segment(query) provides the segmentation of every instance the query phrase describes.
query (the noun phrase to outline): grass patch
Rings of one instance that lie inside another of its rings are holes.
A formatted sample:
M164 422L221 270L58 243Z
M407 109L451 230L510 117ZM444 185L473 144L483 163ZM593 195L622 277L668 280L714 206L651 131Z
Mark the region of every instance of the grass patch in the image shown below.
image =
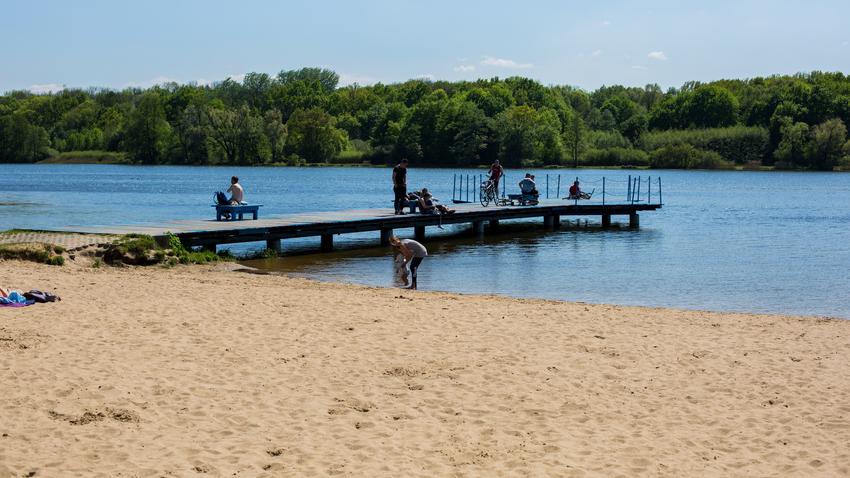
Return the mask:
M21 244L8 244L0 245L0 259L13 260L21 260L60 266L64 264L65 259L57 249L64 251L61 247L42 243L23 243Z
M168 247L164 248L159 246L152 236L135 234L125 235L107 246L103 253L103 261L109 264L118 265L122 264L141 265L148 265L163 264L169 266L174 266L178 264L202 264L232 259L232 255L227 251L217 254L211 251L186 249L176 235L168 233Z
M101 151L69 151L57 154L41 161L38 163L45 164L131 164L125 153L121 152Z

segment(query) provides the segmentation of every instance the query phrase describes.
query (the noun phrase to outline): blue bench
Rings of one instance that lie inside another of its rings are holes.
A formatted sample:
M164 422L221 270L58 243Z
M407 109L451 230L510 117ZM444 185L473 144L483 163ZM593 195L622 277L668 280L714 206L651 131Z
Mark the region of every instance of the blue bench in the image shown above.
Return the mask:
M405 202L403 200L402 203L402 208L406 207L409 208L410 215L416 213L416 209L420 206L417 200L409 200Z
M258 209L263 205L213 205L216 209L216 221L221 221L223 215L230 214L230 221L239 220L243 220L243 215L246 213L251 213L254 221L258 219Z
M511 205L514 205L515 200L519 205L523 206L528 205L537 205L538 203L539 195L525 194L508 194L507 197Z

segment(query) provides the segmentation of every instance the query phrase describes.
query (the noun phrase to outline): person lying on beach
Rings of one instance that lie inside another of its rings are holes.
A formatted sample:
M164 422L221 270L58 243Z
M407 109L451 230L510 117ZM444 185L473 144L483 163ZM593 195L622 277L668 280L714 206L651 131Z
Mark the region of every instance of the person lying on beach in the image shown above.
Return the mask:
M8 296L8 292L4 289L1 286L0 289L0 297L6 297Z
M448 209L446 206L436 203L436 201L428 190L425 187L422 191L422 195L419 199L420 214L453 214L456 210Z
M428 255L427 250L422 244L414 240L408 239L400 239L395 236L391 236L390 241L390 245L398 251L404 258L403 267L409 264L411 279L411 285L407 288L413 290L417 290L417 271L423 259Z

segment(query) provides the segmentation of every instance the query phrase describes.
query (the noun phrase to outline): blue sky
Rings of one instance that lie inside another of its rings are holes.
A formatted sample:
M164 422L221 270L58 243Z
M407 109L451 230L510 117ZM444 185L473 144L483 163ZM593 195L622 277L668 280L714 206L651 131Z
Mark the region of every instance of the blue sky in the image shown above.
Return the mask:
M147 86L168 80L210 82L252 71L271 73L306 66L330 67L340 74L344 83L395 82L417 77L453 80L523 75L551 84L568 84L590 89L609 84L680 86L684 81L739 78L817 70L850 72L850 1L643 1L553 1L403 0L294 2L249 0L232 1L148 0L141 2L105 1L40 1L2 0L0 7L0 91L23 89L45 91L61 87L106 87Z

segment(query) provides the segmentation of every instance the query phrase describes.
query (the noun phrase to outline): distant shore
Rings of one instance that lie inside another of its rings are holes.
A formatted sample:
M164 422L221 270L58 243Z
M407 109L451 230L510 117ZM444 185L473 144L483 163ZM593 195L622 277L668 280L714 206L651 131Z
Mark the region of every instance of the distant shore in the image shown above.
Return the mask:
M329 475L339 471L358 476L538 475L785 476L838 476L850 473L848 412L850 320L700 312L376 288L234 272L233 265L138 268L94 268L81 257L62 268L7 260L0 268L0 286L56 291L63 301L17 309L0 309L0 358L6 406L0 408L1 476L213 474Z

